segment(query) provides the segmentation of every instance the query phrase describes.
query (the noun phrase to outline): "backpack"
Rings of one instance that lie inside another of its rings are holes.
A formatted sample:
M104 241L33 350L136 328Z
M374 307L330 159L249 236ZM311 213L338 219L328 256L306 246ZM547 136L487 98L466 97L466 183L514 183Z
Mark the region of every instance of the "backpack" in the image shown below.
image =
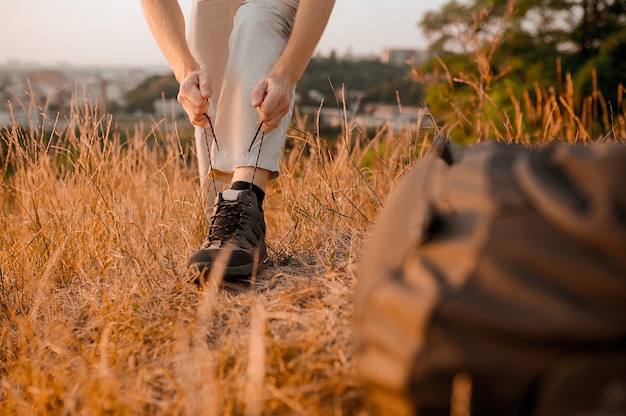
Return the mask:
M439 138L430 151L404 176L389 197L366 244L359 265L354 307L357 368L372 414L407 415L626 415L626 173L626 145L617 144L568 145L561 143L535 148L493 143L480 144L462 150Z

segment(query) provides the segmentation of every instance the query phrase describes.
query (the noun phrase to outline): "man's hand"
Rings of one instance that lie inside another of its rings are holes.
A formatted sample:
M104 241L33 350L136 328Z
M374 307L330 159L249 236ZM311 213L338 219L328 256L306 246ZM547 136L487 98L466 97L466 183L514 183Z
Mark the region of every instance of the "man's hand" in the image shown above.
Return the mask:
M142 6L150 29L164 55L170 64L177 80L180 84L178 99L187 113L192 124L201 127L206 127L209 123L203 113L208 113L212 82L210 74L205 71L201 71L199 66L188 47L185 34L185 20L179 4L177 0L141 0Z
M177 98L182 105L193 125L203 128L207 127L209 123L205 115L207 114L210 106L209 98L212 96L212 81L211 77L207 72L199 70L190 73L184 77L180 84L179 92Z
M267 132L279 126L283 118L289 111L291 100L295 86L287 77L270 73L256 84L251 94L251 106L256 107L259 115L259 119L264 122L263 126L263 130Z
M296 83L301 78L327 23L334 4L336 0L300 0L291 35L281 55L269 74L256 84L252 92L251 99L252 106L257 108L260 120L264 122L263 127L264 131L269 131L277 127L288 112Z

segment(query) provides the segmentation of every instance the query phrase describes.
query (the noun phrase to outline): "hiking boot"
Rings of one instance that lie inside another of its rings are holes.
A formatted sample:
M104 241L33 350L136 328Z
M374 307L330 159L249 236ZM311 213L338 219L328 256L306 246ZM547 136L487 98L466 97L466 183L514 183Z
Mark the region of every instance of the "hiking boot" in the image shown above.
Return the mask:
M199 251L193 254L190 258L188 264L189 269L201 276L206 278L219 254L226 250L231 251L224 275L224 280L235 280L249 278L256 266L267 259L265 240L266 227L263 214L260 210L255 193L250 190L237 190L229 189L218 194L207 238Z

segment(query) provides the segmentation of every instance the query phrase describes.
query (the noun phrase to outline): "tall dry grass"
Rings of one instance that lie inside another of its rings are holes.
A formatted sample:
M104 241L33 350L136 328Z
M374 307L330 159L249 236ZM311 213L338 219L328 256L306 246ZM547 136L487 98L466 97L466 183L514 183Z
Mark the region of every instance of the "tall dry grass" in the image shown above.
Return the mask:
M398 134L384 129L369 138L345 117L343 134L332 149L301 118L292 132L279 179L274 182L265 202L271 263L252 288L235 293L208 285L202 290L187 282L186 261L204 237L207 228L190 139L177 133L187 129L168 118L123 129L84 100L75 99L68 117L50 121L44 114L23 127L15 121L0 132L4 158L0 164L0 383L0 414L47 414L248 414L356 414L363 408L352 357L351 301L359 251L388 191L433 136L413 125ZM19 106L45 114L33 101Z
M82 99L75 99L69 116L52 121L43 114L21 127L16 121L0 130L0 211L0 414L222 414L226 415L295 414L345 415L360 414L364 408L354 369L352 334L352 298L360 250L371 226L398 178L428 149L436 130L408 124L400 133L383 127L371 136L351 121L342 103L336 109L343 117L343 132L332 147L317 134L317 120L296 117L283 161L282 174L272 185L265 202L271 263L250 289L233 292L208 285L201 290L187 282L186 261L205 236L206 225L189 130L168 117L124 128ZM597 107L597 117L583 122L581 116L562 110L568 103L569 86L562 97L548 90L519 101L519 116L537 120L547 140L572 129L566 140L594 139L587 123L606 123L605 111ZM460 115L441 131L466 123L488 135L490 122L473 123ZM611 120L615 139L624 140L624 109ZM499 139L528 143L519 127ZM30 114L47 113L33 102L18 104ZM489 96L477 91L485 105Z

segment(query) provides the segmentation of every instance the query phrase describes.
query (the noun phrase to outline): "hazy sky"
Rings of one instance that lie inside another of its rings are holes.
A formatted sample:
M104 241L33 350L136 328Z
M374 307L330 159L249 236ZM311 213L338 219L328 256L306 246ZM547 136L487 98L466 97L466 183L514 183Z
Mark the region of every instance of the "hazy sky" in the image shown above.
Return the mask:
M139 0L0 0L0 13L2 20L0 27L0 65L10 59L48 64L66 62L77 64L138 65L153 65L166 64L152 38L143 16ZM327 29L319 45L319 51L326 53L334 48L340 55L350 50L355 54L379 53L386 47L423 47L427 44L416 24L426 10L437 10L446 0L434 0L427 3L415 0L336 0L335 8ZM181 6L187 17L190 9L191 0L180 0Z

